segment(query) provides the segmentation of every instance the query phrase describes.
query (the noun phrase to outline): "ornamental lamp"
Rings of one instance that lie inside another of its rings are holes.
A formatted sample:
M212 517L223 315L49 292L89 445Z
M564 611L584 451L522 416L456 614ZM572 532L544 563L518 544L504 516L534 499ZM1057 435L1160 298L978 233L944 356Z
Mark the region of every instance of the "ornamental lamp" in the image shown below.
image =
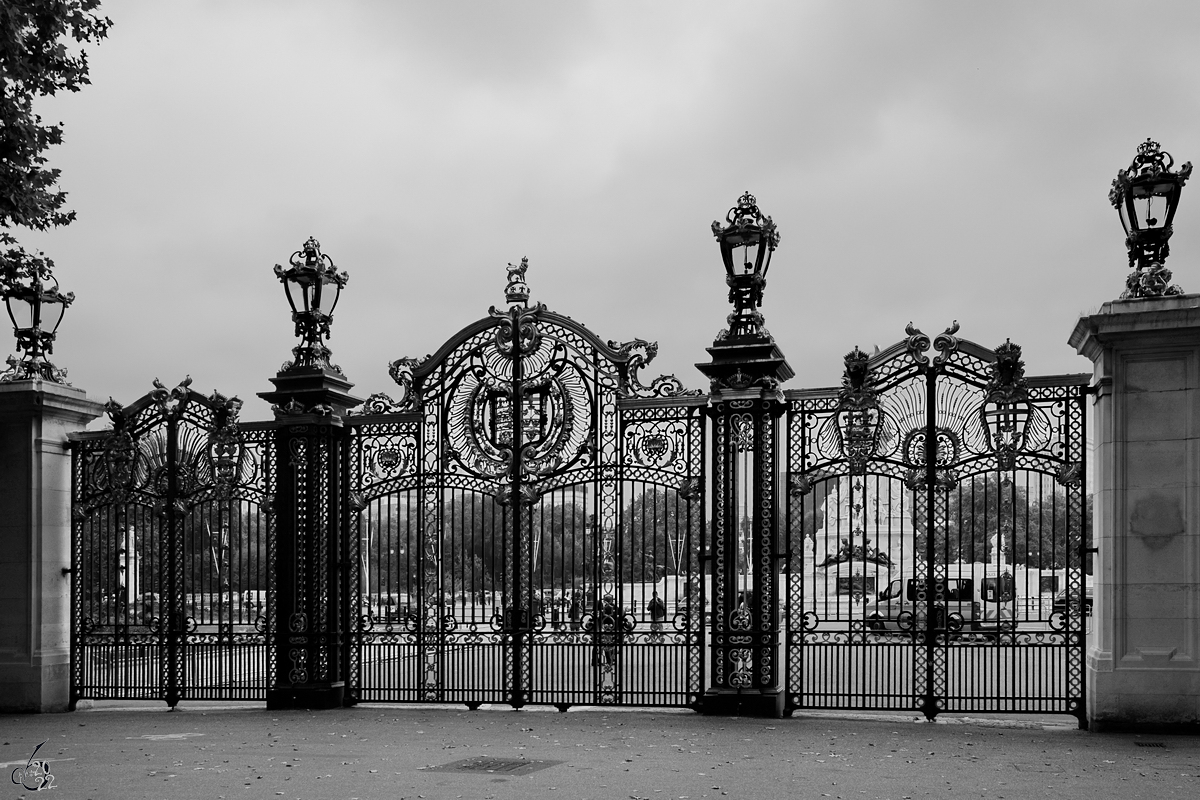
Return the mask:
M729 299L734 306L729 336L752 335L761 333L762 317L758 310L761 304L771 257L780 240L778 230L770 217L763 215L757 206L755 197L747 191L728 212L724 226L719 220L712 223L712 231L719 244L727 274L726 281L730 288Z
M74 300L74 293L61 293L57 280L46 265L30 262L9 270L5 281L0 287L17 342L17 349L25 353L21 361L10 360L10 370L4 374L7 381L38 378L61 383L66 373L49 362L45 356L53 352L53 343L66 309Z
M278 279L283 283L295 326L295 335L302 339L301 345L293 350L296 360L293 366L328 366L329 350L321 342L329 338L333 312L340 297L341 290L348 283L348 272L338 272L331 257L321 252L320 243L311 236L289 259L289 269L276 264L274 270ZM329 297L331 284L333 294L331 303Z
M1168 242L1172 234L1172 224L1178 205L1182 189L1192 171L1191 163L1184 163L1177 172L1171 170L1175 160L1156 142L1148 138L1139 148L1128 169L1120 170L1113 182L1109 195L1110 202L1118 211L1125 232L1130 267L1134 269L1127 280L1127 290L1122 299L1180 294L1183 290L1169 285L1171 273L1162 266L1170 252Z

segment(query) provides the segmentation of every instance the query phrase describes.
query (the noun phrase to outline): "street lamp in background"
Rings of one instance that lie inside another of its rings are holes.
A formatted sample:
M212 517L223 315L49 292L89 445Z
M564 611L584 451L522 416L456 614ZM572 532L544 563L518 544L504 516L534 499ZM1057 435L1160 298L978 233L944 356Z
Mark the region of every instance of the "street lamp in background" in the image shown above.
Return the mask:
M1125 231L1130 266L1133 270L1126 279L1126 290L1120 299L1133 299L1183 294L1182 288L1170 284L1171 272L1163 265L1169 253L1168 243L1173 231L1172 224L1182 189L1192 171L1191 162L1186 163L1176 172L1171 171L1174 161L1170 154L1161 150L1160 144L1148 138L1138 149L1137 154L1128 169L1119 171L1109 194L1110 201L1118 211Z
M66 370L59 369L45 357L52 353L57 330L67 307L74 301L74 293L61 293L57 280L51 272L51 262L43 257L26 257L0 264L0 291L13 326L18 350L24 352L20 360L10 355L7 360L9 369L0 374L0 382L39 379L65 385Z

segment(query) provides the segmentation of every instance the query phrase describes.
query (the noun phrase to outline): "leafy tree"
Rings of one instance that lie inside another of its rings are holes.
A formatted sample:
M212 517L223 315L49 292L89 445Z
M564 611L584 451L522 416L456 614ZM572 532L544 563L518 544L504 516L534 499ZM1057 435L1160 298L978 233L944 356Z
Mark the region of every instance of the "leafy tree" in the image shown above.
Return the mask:
M998 564L1001 553L1005 563L1045 570L1065 568L1080 546L1081 527L1078 519L1067 519L1068 498L1064 487L1033 477L1027 482L993 474L974 476L949 492L946 499L946 523L935 528L934 550L937 561L942 563L969 562ZM914 522L917 533L916 545L920 553L926 545L926 524L922 514L917 513ZM1088 497L1088 521L1092 517Z
M689 504L672 489L651 487L635 497L626 508L621 520L620 567L624 581L656 582L665 575L680 575L696 571L700 542L704 531L702 518L692 519L692 531L688 530Z
M53 263L40 254L31 257L6 230L14 226L40 230L66 225L75 219L75 212L65 208L66 193L57 187L60 170L47 167L46 149L63 142L63 124L47 124L34 109L35 98L53 96L64 90L75 92L90 82L87 52L67 46L72 39L76 44L97 43L107 35L112 20L98 15L99 0L6 0L0 4L0 229L0 244L8 246L0 261L6 269L36 261L47 270Z

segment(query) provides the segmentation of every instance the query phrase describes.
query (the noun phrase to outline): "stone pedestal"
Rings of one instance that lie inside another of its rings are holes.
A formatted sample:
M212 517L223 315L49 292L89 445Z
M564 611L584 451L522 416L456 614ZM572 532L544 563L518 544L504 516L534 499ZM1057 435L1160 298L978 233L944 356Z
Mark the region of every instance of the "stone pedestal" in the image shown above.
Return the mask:
M0 712L67 711L69 700L70 648L71 486L71 457L67 445L67 434L81 429L104 410L102 405L88 400L83 390L39 380L0 383L0 576Z
M1096 548L1093 626L1087 657L1087 712L1091 729L1174 729L1200 731L1200 294L1105 303L1097 313L1080 319L1069 342L1096 365L1093 540Z

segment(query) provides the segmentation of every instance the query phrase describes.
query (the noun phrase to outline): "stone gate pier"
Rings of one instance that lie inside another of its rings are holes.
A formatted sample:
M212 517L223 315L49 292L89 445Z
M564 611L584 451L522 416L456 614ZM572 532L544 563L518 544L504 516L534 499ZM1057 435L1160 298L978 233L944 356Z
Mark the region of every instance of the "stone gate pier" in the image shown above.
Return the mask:
M101 413L103 406L86 398L84 390L37 379L0 383L0 530L0 690L0 711L45 712L67 710L69 697L70 661L71 474L71 457L67 447L67 434L79 430Z
M1095 409L1094 508L1093 526L1095 565L1093 632L1086 658L1088 714L1091 730L1178 728L1190 732L1200 726L1200 294L1107 302L1097 313L1080 318L1068 342L1094 362Z

